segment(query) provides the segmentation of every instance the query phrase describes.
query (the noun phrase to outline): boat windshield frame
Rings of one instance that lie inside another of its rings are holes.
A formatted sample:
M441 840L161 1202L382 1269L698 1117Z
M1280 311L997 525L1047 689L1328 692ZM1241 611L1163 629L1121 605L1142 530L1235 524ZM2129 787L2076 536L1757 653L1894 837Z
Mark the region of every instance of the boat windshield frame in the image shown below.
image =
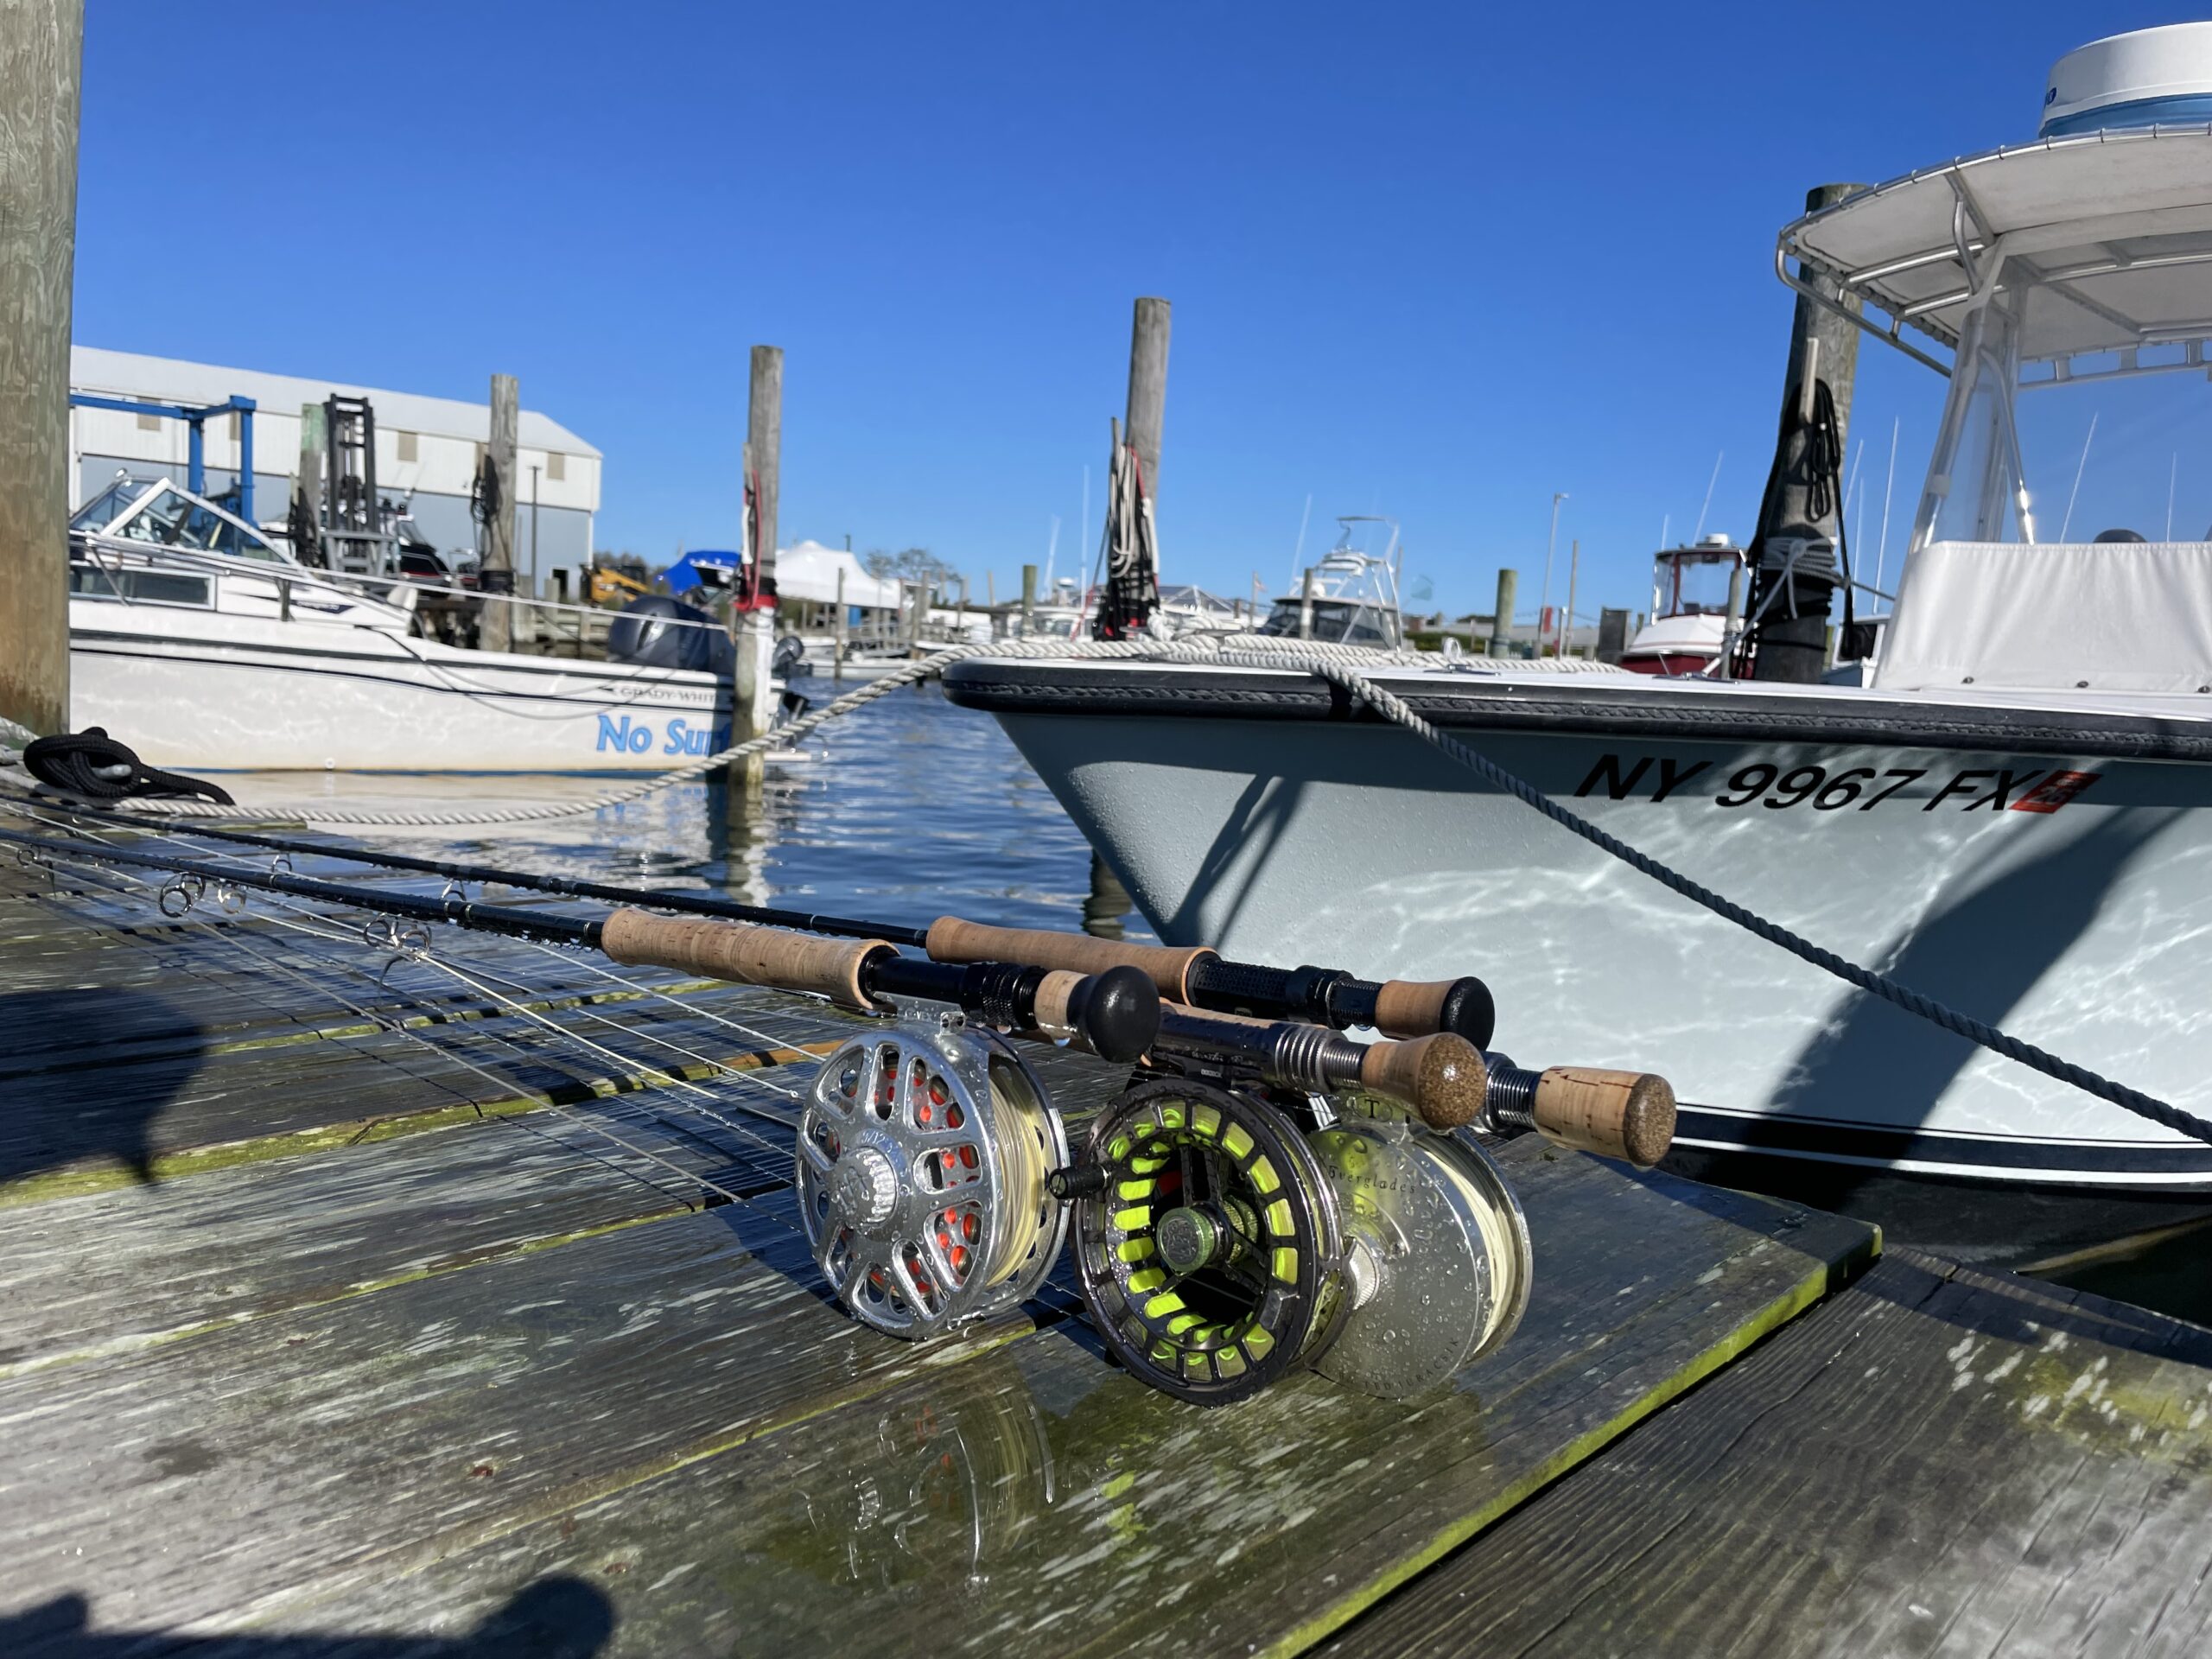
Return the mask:
M236 560L250 565L278 565L303 569L289 552L277 547L254 525L164 476L142 481L120 474L106 487L72 513L68 526L73 534L135 550L147 550ZM202 513L217 522L218 531L229 531L236 546L200 545L177 539L181 528ZM135 483L140 486L134 499L104 523L97 525L79 522L104 500ZM172 520L160 520L154 508L165 494L175 495L182 509ZM168 526L168 535L133 534L133 528L151 518Z

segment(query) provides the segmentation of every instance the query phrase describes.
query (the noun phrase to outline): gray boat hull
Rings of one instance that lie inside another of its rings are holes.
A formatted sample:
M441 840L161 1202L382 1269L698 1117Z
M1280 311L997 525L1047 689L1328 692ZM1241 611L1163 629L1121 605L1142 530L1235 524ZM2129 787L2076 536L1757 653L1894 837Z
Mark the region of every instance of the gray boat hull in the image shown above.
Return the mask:
M956 700L990 709L1165 938L1263 961L1322 963L1382 977L1482 974L1498 996L1500 1046L1529 1063L1624 1064L1665 1073L1685 1103L1680 1144L1689 1153L2113 1193L2212 1193L2212 1149L2037 1074L1855 989L1676 895L1346 700L1177 671L964 664L947 677ZM1635 847L1814 941L2066 1058L2203 1116L2212 1116L2212 743L2194 721L2084 721L1953 711L1859 720L1870 734L1853 740L1827 701L1677 698L1610 683L1540 687L1516 699L1495 684L1429 711L1459 739Z

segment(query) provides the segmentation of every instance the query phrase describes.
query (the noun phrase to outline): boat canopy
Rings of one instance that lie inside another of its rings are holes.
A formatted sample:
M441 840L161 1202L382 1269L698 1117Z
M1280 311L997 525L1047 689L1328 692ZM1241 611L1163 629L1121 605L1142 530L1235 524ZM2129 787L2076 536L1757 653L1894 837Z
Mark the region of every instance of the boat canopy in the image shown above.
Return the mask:
M2212 124L2096 132L2005 148L1926 169L1869 189L1785 226L1777 242L1777 267L1788 284L1832 310L1842 308L1807 280L1817 272L1888 321L1885 327L1866 316L1853 321L1946 374L1950 364L1904 337L1907 327L1954 353L1979 286L1994 282L2002 267L2029 278L2019 334L2031 344L2021 360L2063 364L2074 356L2179 343L2191 365L2202 364L2212 323L2205 302L2204 267L2212 264Z

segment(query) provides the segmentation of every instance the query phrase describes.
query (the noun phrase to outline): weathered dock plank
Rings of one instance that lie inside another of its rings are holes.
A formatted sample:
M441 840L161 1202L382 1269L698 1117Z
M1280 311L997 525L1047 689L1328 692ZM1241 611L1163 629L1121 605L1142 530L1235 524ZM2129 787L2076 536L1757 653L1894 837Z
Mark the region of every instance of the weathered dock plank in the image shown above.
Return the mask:
M1110 1366L1072 1321L752 1444L454 1553L403 1584L359 1568L301 1591L282 1623L381 1628L408 1618L459 1630L546 1573L576 1576L599 1587L619 1613L610 1652L989 1652L1033 1645L1058 1653L1295 1651L1404 1580L1813 1301L1869 1255L1872 1236L1856 1224L1617 1171L1524 1143L1506 1150L1522 1189L1541 1262L1535 1301L1515 1343L1440 1397L1412 1404L1366 1399L1308 1374L1246 1404L1214 1413L1167 1401Z
M1902 1253L1671 1410L1649 1431L1628 1437L1320 1649L1332 1659L1435 1659L1478 1652L1533 1656L2094 1654L2192 1656L2212 1649L2212 1334L2130 1306Z
M143 1627L246 1617L348 1567L372 1577L402 1570L490 1533L546 1516L978 1351L990 1338L925 1351L870 1333L836 1313L817 1289L789 1208L771 1202L652 1222L149 1350L0 1381L0 1440L5 1443L5 1593L16 1605L86 1595L102 1619Z
M0 1374L122 1351L569 1241L588 1234L709 1207L721 1189L759 1193L788 1184L792 1161L786 1133L771 1123L734 1131L658 1095L461 1125L452 1131L347 1148L342 1156L293 1158L0 1211Z

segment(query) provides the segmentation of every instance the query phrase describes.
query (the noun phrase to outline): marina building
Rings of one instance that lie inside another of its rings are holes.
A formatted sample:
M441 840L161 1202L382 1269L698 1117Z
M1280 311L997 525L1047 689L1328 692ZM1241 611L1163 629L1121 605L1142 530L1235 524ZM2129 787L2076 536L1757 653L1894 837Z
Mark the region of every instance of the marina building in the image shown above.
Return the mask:
M254 517L264 524L282 524L292 490L300 448L302 405L321 404L334 394L369 399L376 421L376 474L380 496L408 505L422 532L440 550L474 550L477 536L470 509L471 488L489 432L489 404L365 387L356 385L105 350L78 344L71 353L72 394L200 408L244 397L255 404L251 430ZM601 453L549 416L525 407L520 413L517 463L515 561L519 585L538 572L533 591L546 588L555 569L589 563L601 488ZM190 432L185 421L155 414L72 405L70 423L72 510L105 486L119 473L186 481ZM237 483L245 429L240 413L219 413L203 423L207 490L219 494Z

